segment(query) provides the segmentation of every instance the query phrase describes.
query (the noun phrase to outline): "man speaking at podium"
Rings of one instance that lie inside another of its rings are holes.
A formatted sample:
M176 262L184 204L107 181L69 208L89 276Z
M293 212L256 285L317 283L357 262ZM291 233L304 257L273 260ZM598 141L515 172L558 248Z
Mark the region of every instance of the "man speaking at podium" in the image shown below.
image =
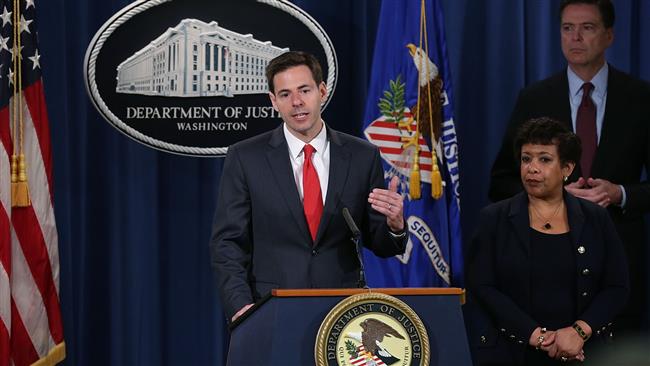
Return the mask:
M383 170L378 149L370 143L327 127L321 118L321 106L328 94L320 65L313 55L302 52L290 51L271 60L266 70L271 103L284 122L278 128L230 146L224 164L210 245L212 265L216 272L219 293L227 318L233 321L247 310L252 304L275 288L344 288L357 286L360 265L350 231L341 213L346 207L361 230L364 245L382 258L404 253L407 236L403 216L403 198L397 191L398 178L392 178L388 189L384 189Z

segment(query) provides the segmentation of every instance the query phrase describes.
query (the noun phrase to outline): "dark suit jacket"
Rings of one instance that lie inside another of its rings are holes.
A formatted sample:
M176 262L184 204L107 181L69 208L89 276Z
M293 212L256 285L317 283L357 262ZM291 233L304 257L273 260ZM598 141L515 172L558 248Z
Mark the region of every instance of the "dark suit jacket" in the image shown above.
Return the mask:
M528 200L526 193L522 192L511 198L491 205L482 210L477 231L472 242L467 276L469 289L491 320L481 332L483 342L476 356L481 362L520 362L531 334L540 324L529 315L532 305L530 301L530 263L536 259L530 257L530 242ZM613 224L605 209L588 201L577 198L565 192L564 196L570 230L570 236L574 249L576 269L574 278L567 278L567 281L575 281L576 290L575 298L578 318L587 322L592 328L595 335L604 332L624 306L629 293L628 270L624 251ZM555 302L569 301L569 299L555 298L548 300ZM584 269L590 270L585 275Z
M385 216L372 209L366 199L373 188L384 188L383 170L378 149L366 141L327 128L330 145L330 168L328 189L315 244L310 236L301 201L292 172L288 147L281 126L274 130L230 146L224 165L210 246L212 264L216 272L220 296L228 319L240 308L259 299L275 288L334 288L357 287L359 264L350 232L341 213L346 206L362 232L364 245L380 257L387 257L403 253L406 243L405 239L397 240L390 235Z
M650 211L650 181L640 181L643 168L650 171L650 85L626 74L609 65L608 87L605 111L600 139L592 167L592 177L601 178L624 186L627 198L625 209L611 204L608 209L626 249L633 281L633 290L630 313L631 317L637 317L647 311L644 300L647 289L647 282L644 275L646 238L643 214ZM571 116L568 81L566 69L556 75L527 87L520 92L508 129L499 153L492 168L489 195L493 202L512 196L523 189L519 175L519 170L513 150L513 141L516 130L525 121L532 118L546 116L554 118L566 124L569 129L573 130ZM574 182L581 175L579 163L569 181Z
M640 182L642 167L650 168L650 85L617 70L610 65L609 71L606 107L600 139L592 167L593 177L606 179L614 183L623 185L627 195L626 211L631 216L650 211L650 181ZM522 190L518 166L513 153L513 140L517 128L528 119L545 116L554 118L566 124L569 129L573 130L570 110L568 79L566 70L520 91L503 144L492 169L489 195L492 201L496 201L510 197ZM581 175L579 164L571 178L574 182Z

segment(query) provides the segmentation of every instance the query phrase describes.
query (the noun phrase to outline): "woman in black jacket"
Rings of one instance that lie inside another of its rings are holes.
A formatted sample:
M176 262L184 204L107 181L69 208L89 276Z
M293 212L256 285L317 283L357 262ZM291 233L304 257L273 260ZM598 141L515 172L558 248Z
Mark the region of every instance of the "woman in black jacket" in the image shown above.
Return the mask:
M548 364L585 361L585 350L598 341L591 338L611 337L610 325L623 308L629 293L628 272L623 246L605 209L591 202L575 197L564 190L562 186L580 159L580 143L578 138L558 122L549 118L528 120L518 131L514 148L520 164L520 174L525 191L511 198L493 204L483 209L468 261L468 284L469 290L492 321L492 332L486 345L494 349L478 350L479 365L521 365Z

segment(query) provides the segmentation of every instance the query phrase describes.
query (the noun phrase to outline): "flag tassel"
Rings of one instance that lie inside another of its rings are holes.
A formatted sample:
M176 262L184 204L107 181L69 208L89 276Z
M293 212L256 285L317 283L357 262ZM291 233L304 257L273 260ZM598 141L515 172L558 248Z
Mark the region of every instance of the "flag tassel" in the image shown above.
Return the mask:
M12 207L14 207L16 200L17 202L18 180L18 156L14 154L13 154L11 158L11 197Z
M409 193L412 200L416 200L421 198L421 190L420 186L421 182L420 169L418 162L418 158L416 153L415 161L412 167L410 174L409 189Z
M431 194L433 198L437 200L437 199L441 198L442 194L442 178L438 167L436 163L433 167L432 175L431 180L431 190L432 188Z
M27 179L25 158L24 154L20 154L16 160L16 155L12 156L12 183L11 187L12 193L12 207L28 207L32 204L29 195L29 188ZM17 164L17 177L14 181L14 171ZM18 160L16 165L15 161Z

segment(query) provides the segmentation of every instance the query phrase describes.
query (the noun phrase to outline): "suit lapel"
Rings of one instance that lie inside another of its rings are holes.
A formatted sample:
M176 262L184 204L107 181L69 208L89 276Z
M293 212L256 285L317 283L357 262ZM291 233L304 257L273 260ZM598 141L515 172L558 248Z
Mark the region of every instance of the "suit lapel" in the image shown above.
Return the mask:
M350 154L344 146L336 131L327 128L328 138L329 136L330 162L328 186L324 208L317 234L316 242L317 246L333 216L341 215L340 199L347 180L350 162Z
M550 115L555 116L570 130L573 131L573 125L571 115L570 99L568 81L566 70L558 75L556 81L550 84L550 90L547 95L554 101L548 105L555 109Z
M557 82L553 83L552 91L548 94L556 101L553 104L558 108L556 112L559 117L559 120L571 131L575 131L571 114L570 95L567 72L566 69L558 75ZM581 168L579 162L578 162L569 178L569 182L573 182L578 180L578 178L582 176Z
M515 196L511 202L509 217L513 230L516 234L527 256L530 254L530 235L529 230L530 224L528 212L528 200L525 192L521 192Z
M585 219L581 208L578 199L574 196L568 193L569 192L564 192L564 197L567 208L567 214L569 226L570 235L572 244L576 247L578 246L581 235L584 225Z
M269 141L270 148L266 151L266 159L271 168L272 173L279 190L282 194L282 199L287 206L299 229L303 234L305 243L310 243L312 241L304 214L303 206L295 182L289 156L289 150L283 132L282 125L274 130Z

